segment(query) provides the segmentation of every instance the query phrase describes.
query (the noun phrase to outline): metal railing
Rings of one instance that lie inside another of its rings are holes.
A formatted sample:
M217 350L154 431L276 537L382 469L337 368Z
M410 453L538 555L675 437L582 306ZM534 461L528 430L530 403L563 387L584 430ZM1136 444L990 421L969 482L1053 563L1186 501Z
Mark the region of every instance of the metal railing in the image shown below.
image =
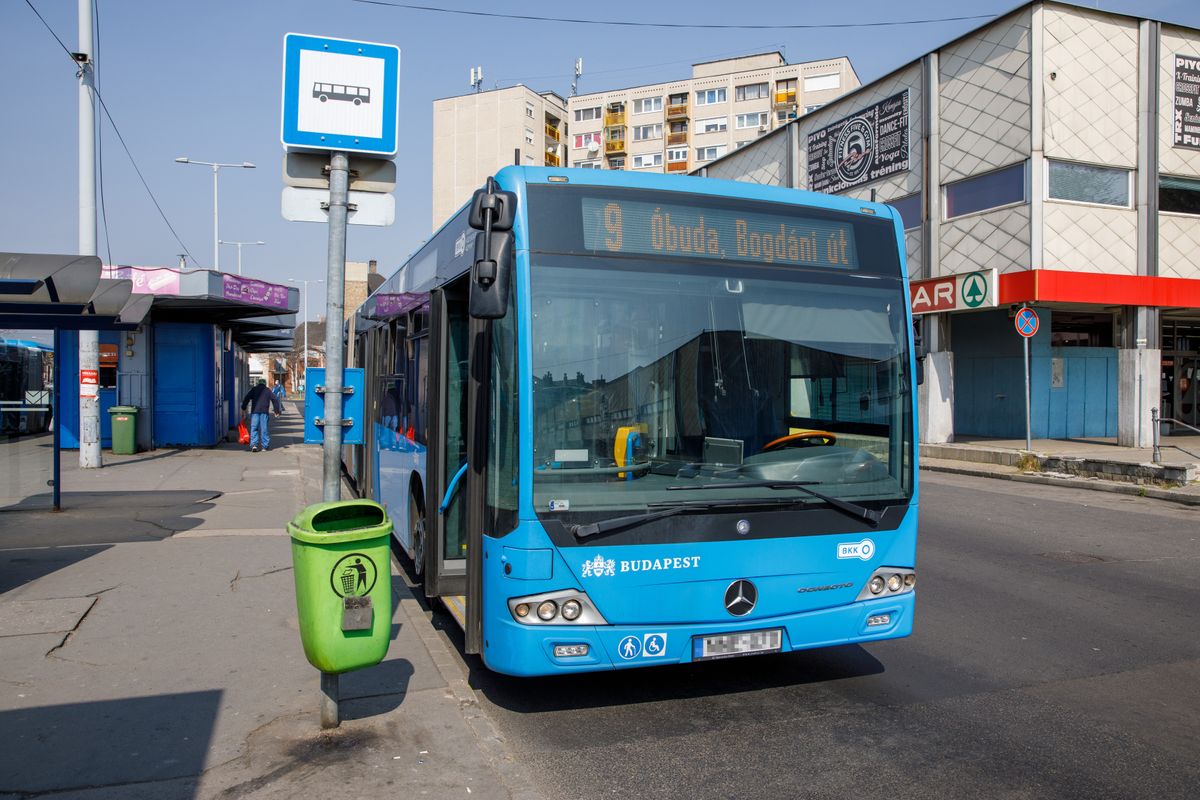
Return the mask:
M688 140L688 131L675 131L667 133L667 145L675 145L686 144Z
M1200 429L1189 424L1173 418L1159 416L1159 411L1154 407L1151 411L1152 427L1152 459L1155 464L1161 464L1161 450L1163 446L1160 440L1160 423L1167 422L1187 429L1200 435ZM1175 445L1164 445L1167 447L1178 450L1194 458L1200 459L1200 455Z
M605 127L614 126L621 126L625 124L626 112L622 111L612 112L605 112L604 123Z
M777 91L774 95L774 105L788 105L795 104L797 100L797 94L796 90L792 90L788 91Z
M684 118L688 118L688 104L684 103L685 104L668 105L666 111L666 119L670 120Z
M545 124L545 134L547 138L557 142L561 141L560 130L549 124Z

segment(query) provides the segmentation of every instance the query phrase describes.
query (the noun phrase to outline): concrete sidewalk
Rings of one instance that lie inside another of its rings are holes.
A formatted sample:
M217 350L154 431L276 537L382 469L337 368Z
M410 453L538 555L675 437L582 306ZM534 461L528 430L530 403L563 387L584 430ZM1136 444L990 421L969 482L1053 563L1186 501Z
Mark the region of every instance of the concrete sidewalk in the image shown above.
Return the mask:
M1154 463L1152 448L1120 447L1114 439L1033 439L1030 450L1025 450L1025 440L976 438L960 438L954 443L921 445L921 468L936 471L1090 489L1158 498L1193 505L1200 505L1200 436L1163 436L1160 463Z
M343 676L343 725L325 734L318 730L318 673L306 663L299 642L289 541L282 526L301 506L320 499L320 448L299 445L300 419L289 402L289 413L273 423L273 448L257 455L232 445L202 450L169 450L107 459L103 470L81 471L64 457L64 512L29 510L0 511L0 731L0 798L243 798L403 796L501 798L538 796L480 709L459 665L393 564L395 609L392 644L382 665Z

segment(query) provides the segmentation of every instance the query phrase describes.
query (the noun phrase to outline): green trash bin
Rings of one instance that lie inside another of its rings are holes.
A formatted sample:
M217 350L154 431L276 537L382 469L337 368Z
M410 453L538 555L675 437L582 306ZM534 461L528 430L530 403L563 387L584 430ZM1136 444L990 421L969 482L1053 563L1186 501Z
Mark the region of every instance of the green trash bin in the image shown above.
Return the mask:
M304 509L286 526L291 538L299 625L304 651L309 662L323 673L338 674L381 662L389 646L392 616L390 562L391 522L383 506L366 499L313 504Z
M116 454L131 455L137 453L136 431L139 408L131 406L111 406L108 410L111 420L111 453Z

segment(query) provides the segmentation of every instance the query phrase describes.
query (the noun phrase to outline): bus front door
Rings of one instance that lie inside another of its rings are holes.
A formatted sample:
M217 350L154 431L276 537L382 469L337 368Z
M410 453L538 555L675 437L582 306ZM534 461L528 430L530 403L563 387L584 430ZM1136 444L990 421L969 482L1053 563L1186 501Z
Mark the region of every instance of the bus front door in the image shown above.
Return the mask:
M480 606L481 573L478 561L478 533L481 529L483 513L482 470L487 458L479 459L470 444L474 423L472 411L480 397L477 371L472 369L472 352L478 344L482 323L469 319L467 285L465 278L449 283L433 293L431 316L431 345L429 378L430 438L426 524L431 546L426 548L425 594L439 597L466 633L466 652L478 652L481 627Z

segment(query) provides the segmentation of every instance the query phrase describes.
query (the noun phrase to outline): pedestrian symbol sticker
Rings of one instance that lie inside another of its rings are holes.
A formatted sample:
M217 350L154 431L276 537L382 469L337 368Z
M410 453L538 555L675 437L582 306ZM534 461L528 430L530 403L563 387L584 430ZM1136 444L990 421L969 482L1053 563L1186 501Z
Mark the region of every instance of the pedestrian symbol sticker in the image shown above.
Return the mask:
M961 297L965 306L969 308L976 308L984 304L988 295L986 278L982 272L973 272L961 278Z
M618 645L618 653L621 658L625 660L630 660L640 656L642 649L642 642L635 636L630 635L623 638Z
M665 655L667 635L666 633L648 633L643 635L643 649L646 657L656 657Z
M360 597L369 594L378 577L378 570L371 558L361 553L352 553L340 559L333 568L330 575L331 589L340 597Z

